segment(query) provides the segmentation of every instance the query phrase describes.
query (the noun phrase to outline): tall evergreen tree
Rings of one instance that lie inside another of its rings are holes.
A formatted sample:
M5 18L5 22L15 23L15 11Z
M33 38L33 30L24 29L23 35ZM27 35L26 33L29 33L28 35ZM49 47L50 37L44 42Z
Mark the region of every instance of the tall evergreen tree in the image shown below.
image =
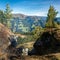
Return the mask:
M4 24L5 22L4 18L5 19L4 11L0 10L0 23Z
M10 19L12 18L12 9L11 11L10 7L8 3L6 6L5 14L6 26L8 27Z
M48 28L52 27L56 27L55 26L54 20L58 12L55 10L53 6L49 6L51 7L49 8L47 16L48 16L47 19L46 27L50 27Z

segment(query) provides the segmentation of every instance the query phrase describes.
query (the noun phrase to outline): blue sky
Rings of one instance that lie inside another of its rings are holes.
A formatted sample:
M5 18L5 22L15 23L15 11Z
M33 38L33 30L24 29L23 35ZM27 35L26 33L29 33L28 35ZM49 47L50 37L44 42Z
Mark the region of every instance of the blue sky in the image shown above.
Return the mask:
M19 13L27 15L31 15L42 16L47 16L47 13L50 5L53 5L58 12L59 12L57 16L60 16L60 0L0 0L0 9L3 9L1 10L5 9L5 7L7 3L11 5L10 6L13 11L12 13Z

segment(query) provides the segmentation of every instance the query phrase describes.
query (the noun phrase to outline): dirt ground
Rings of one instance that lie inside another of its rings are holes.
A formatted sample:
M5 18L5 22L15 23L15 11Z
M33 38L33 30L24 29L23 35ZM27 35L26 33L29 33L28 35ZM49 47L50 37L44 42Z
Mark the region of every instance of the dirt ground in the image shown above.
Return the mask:
M55 53L57 54L52 54L39 56L23 56L19 59L15 59L18 60L60 60L60 53Z

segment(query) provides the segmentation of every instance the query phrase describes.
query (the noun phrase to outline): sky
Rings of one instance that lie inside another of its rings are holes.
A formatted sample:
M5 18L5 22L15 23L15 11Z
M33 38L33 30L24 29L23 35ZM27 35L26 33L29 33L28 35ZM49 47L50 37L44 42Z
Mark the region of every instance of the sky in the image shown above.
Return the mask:
M50 6L50 5L55 6L53 7L57 10L55 11L58 11L58 15L56 16L60 17L60 0L0 0L0 9L3 10L6 8L6 4L9 4L11 9L13 10L12 13L19 13L32 16L34 15L37 16L47 16L48 10Z

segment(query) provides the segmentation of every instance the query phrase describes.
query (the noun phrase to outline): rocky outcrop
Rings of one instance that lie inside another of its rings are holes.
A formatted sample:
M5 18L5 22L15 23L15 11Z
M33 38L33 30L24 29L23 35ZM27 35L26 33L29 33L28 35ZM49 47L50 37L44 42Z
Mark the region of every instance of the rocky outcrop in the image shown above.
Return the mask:
M12 34L13 34L10 29L7 28L7 27L0 23L0 55L1 57L4 53L5 54L7 46L8 48L9 42L8 36Z
M46 29L43 33L36 41L33 46L34 47L31 52L31 53L40 55L41 54L51 53L60 51L60 29L56 29L55 28L51 29Z

